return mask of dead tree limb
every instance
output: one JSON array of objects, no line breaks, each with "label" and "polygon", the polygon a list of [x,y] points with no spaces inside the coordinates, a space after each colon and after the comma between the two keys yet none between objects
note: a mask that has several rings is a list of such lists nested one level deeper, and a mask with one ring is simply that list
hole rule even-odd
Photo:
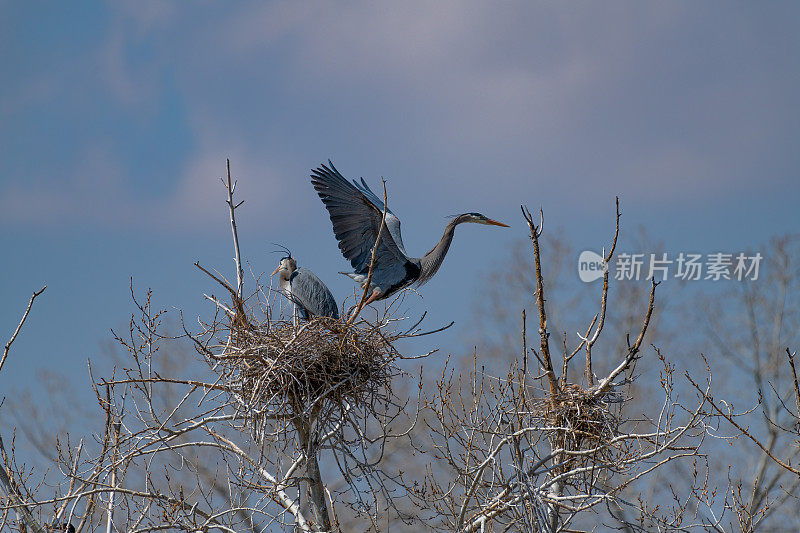
[{"label": "dead tree limb", "polygon": [[2,357],[0,360],[0,372],[6,360],[12,344],[16,339],[24,324],[32,308],[35,299],[44,292],[47,287],[45,284],[39,291],[35,291],[32,295],[25,311],[16,329],[10,339],[5,345]]},{"label": "dead tree limb", "polygon": [[540,209],[540,224],[537,226],[534,222],[530,211],[525,207],[521,205],[521,209],[530,231],[530,238],[533,244],[536,282],[536,298],[539,315],[539,328],[541,352],[541,360],[544,365],[544,371],[546,372],[550,390],[551,398],[555,399],[560,391],[553,367],[549,349],[549,335],[545,305],[544,286],[541,267],[539,240],[543,227],[543,213]]},{"label": "dead tree limb", "polygon": [[586,352],[586,373],[587,385],[591,388],[594,384],[594,374],[592,368],[592,362],[591,351],[603,328],[605,321],[607,305],[607,300],[609,284],[609,264],[613,256],[616,246],[619,234],[619,224],[621,215],[619,205],[619,197],[616,197],[616,222],[615,231],[610,250],[603,258],[604,263],[603,266],[603,285],[601,299],[601,307],[597,324],[597,328],[591,338],[587,337],[585,348]]},{"label": "dead tree limb", "polygon": [[227,175],[227,183],[225,184],[228,196],[226,202],[229,208],[229,212],[235,255],[235,260],[237,279],[237,295],[240,300],[243,296],[243,272],[237,228],[235,217],[235,209],[242,205],[244,201],[234,205],[233,197],[237,182],[232,184],[230,166],[230,159],[226,159]]}]

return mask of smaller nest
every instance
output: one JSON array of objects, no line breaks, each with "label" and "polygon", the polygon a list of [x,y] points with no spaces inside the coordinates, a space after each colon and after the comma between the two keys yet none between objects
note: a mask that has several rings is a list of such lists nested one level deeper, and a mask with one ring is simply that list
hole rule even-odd
[{"label": "smaller nest", "polygon": [[340,320],[321,317],[296,325],[287,321],[272,322],[259,327],[235,327],[234,341],[225,358],[227,384],[245,404],[248,411],[272,415],[293,416],[305,411],[313,405],[317,408],[335,407],[342,408],[386,396],[396,369],[394,362],[396,354],[391,342],[377,326],[362,322],[348,326]]},{"label": "smaller nest", "polygon": [[588,391],[575,384],[569,384],[563,387],[559,396],[554,404],[547,400],[541,401],[538,407],[540,415],[552,429],[550,437],[557,447],[570,451],[576,451],[599,448],[598,453],[601,456],[612,454],[614,450],[602,447],[617,435],[619,424],[619,418],[613,405],[621,403],[612,395],[594,396],[592,391]]}]

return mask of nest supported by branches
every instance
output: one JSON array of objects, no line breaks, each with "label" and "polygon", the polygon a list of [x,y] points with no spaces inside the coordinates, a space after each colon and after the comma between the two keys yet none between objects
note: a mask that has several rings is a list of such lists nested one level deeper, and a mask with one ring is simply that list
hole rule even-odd
[{"label": "nest supported by branches", "polygon": [[352,324],[320,316],[302,324],[281,320],[255,326],[234,321],[231,338],[222,357],[218,359],[224,369],[222,373],[228,387],[236,396],[250,414],[264,413],[273,416],[293,416],[317,406],[337,407],[341,409],[379,397],[385,397],[390,389],[392,376],[398,371],[395,362],[397,354],[385,332],[378,326],[362,321]]},{"label": "nest supported by branches", "polygon": [[550,436],[555,448],[560,448],[570,452],[593,451],[587,454],[573,454],[579,462],[585,461],[591,456],[592,460],[607,458],[613,453],[614,446],[609,446],[617,435],[620,422],[619,411],[620,399],[613,391],[596,397],[593,390],[585,390],[576,384],[569,384],[562,387],[554,402],[549,399],[540,401],[537,407],[538,413],[550,428]]}]

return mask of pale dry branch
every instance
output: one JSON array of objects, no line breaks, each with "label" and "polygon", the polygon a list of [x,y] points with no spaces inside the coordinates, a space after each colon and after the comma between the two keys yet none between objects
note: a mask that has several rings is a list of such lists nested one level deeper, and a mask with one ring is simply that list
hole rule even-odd
[{"label": "pale dry branch", "polygon": [[0,371],[3,368],[12,344],[16,339],[24,324],[33,306],[35,299],[45,291],[47,287],[45,284],[41,289],[33,293],[29,301],[26,309],[22,317],[10,339],[7,342],[4,347],[2,358],[0,358]]},{"label": "pale dry branch", "polygon": [[633,345],[628,345],[628,352],[624,360],[603,379],[593,391],[593,396],[598,397],[606,393],[614,384],[614,379],[630,367],[637,358],[638,353],[648,328],[655,305],[655,289],[661,283],[652,278],[648,307],[639,334]]},{"label": "pale dry branch", "polygon": [[245,202],[243,201],[235,205],[233,197],[237,183],[235,181],[232,185],[230,166],[230,159],[226,159],[227,181],[225,185],[227,193],[227,198],[226,202],[228,206],[229,210],[230,221],[235,255],[234,259],[235,263],[237,278],[237,287],[236,294],[239,299],[243,299],[243,291],[244,273],[242,263],[236,222],[235,217],[235,210]]}]

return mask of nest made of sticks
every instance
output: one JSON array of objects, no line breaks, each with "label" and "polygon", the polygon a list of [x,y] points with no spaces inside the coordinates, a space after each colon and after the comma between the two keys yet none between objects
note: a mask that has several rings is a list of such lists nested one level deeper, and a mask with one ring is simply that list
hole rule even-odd
[{"label": "nest made of sticks", "polygon": [[397,353],[380,326],[363,321],[351,325],[331,318],[319,317],[296,325],[290,321],[274,321],[256,326],[241,324],[232,328],[232,336],[224,359],[225,379],[229,388],[234,390],[249,412],[291,417],[312,407],[345,407],[373,401],[376,397],[386,397],[391,386],[391,379],[398,369],[394,363]]},{"label": "nest made of sticks", "polygon": [[613,452],[602,447],[608,443],[618,434],[619,418],[616,407],[619,403],[614,395],[595,396],[592,391],[583,390],[578,384],[568,384],[562,388],[559,394],[552,402],[550,399],[541,401],[538,406],[539,414],[552,429],[550,437],[556,446],[571,451],[597,449],[600,455]]}]

